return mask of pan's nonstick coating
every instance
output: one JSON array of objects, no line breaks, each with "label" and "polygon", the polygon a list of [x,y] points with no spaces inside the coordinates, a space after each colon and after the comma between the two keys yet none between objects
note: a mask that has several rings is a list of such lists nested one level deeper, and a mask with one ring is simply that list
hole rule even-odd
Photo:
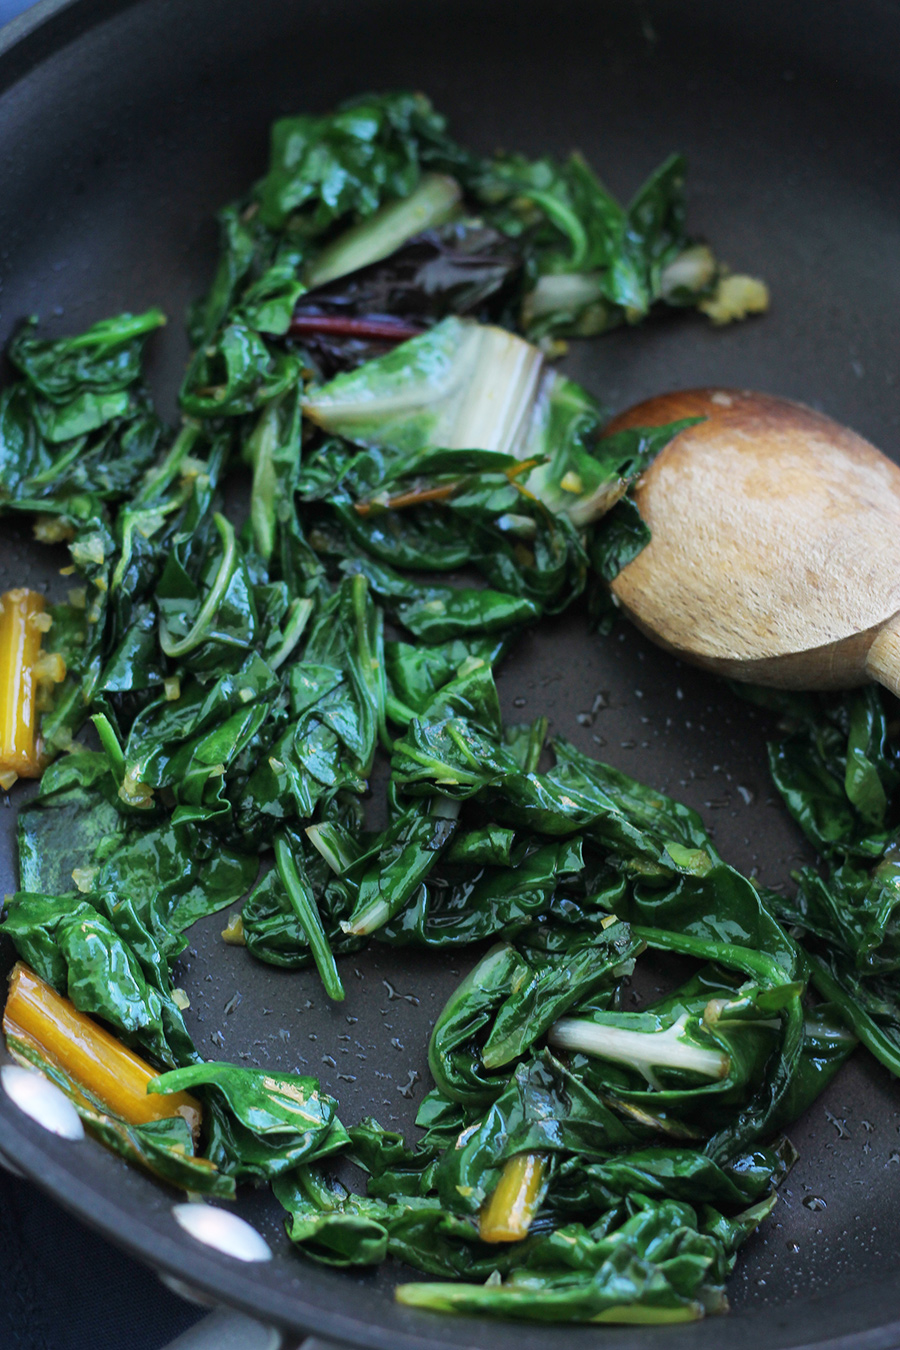
[{"label": "pan's nonstick coating", "polygon": [[[821,407],[897,457],[900,180],[896,172],[899,6],[867,0],[850,5],[631,0],[481,3],[409,0],[145,0],[141,3],[43,0],[0,47],[0,339],[26,314],[39,313],[51,333],[74,331],[105,314],[162,303],[172,322],[152,346],[151,377],[170,414],[186,348],[180,322],[186,303],[207,284],[216,249],[212,213],[263,170],[269,121],[286,111],[319,110],[365,88],[420,87],[450,116],[455,134],[484,151],[499,145],[533,154],[580,148],[625,198],[672,148],[688,153],[690,226],[736,268],[768,279],[774,302],[766,318],[717,332],[696,316],[673,317],[572,347],[565,369],[615,409],[669,387],[716,384],[761,388]],[[93,1143],[70,1145],[44,1136],[0,1097],[0,1148],[63,1202],[145,1259],[271,1320],[376,1347],[573,1347],[765,1346],[895,1345],[900,1309],[896,1254],[900,1235],[900,1090],[873,1060],[859,1053],[790,1134],[802,1154],[772,1218],[746,1246],[731,1286],[733,1319],[674,1329],[541,1328],[412,1314],[390,1300],[400,1268],[349,1276],[310,1266],[288,1248],[277,1204],[263,1192],[246,1192],[237,1205],[276,1248],[270,1265],[248,1269],[194,1246],[170,1219],[173,1196]],[[499,677],[505,715],[518,721],[545,711],[555,731],[702,810],[727,860],[780,886],[805,855],[768,782],[764,746],[768,722],[716,680],[675,663],[624,626],[605,642],[589,636],[577,610],[525,636]],[[217,939],[222,919],[196,927],[177,980],[191,993],[190,1028],[206,1055],[318,1073],[349,1121],[373,1113],[386,1125],[409,1128],[427,1082],[424,1050],[431,1023],[470,960],[376,946],[345,963],[346,1004],[329,1007],[313,972],[293,974],[262,966]],[[31,544],[29,530],[5,519],[0,526],[0,588],[29,582],[63,593],[63,555]],[[15,887],[12,836],[18,790],[0,816],[0,894]],[[0,939],[0,977],[12,963],[11,945]]]}]

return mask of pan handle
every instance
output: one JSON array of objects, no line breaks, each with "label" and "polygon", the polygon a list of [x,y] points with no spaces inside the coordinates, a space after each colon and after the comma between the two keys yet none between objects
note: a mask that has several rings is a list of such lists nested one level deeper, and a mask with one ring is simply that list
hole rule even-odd
[{"label": "pan handle", "polygon": [[218,1308],[168,1345],[164,1350],[342,1350],[336,1345],[314,1336],[305,1338],[299,1343],[291,1337],[284,1337],[277,1329],[232,1309]]},{"label": "pan handle", "polygon": [[282,1350],[282,1336],[278,1330],[232,1309],[218,1308],[170,1343],[164,1350]]}]

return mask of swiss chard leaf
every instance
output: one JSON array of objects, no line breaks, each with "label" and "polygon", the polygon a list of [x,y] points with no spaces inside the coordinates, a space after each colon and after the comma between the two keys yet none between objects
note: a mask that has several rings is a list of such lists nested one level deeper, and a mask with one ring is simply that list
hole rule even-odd
[{"label": "swiss chard leaf", "polygon": [[161,1075],[148,1085],[149,1092],[168,1093],[190,1089],[207,1102],[209,1113],[204,1154],[223,1174],[241,1178],[269,1179],[291,1169],[299,1163],[320,1158],[343,1148],[349,1139],[336,1114],[336,1102],[320,1090],[316,1079],[304,1076],[272,1073],[222,1062],[211,1062],[190,1066]]},{"label": "swiss chard leaf", "polygon": [[290,217],[298,234],[315,237],[340,219],[371,216],[385,200],[407,197],[417,185],[423,165],[449,171],[466,157],[445,135],[445,121],[422,94],[400,93],[357,99],[343,105],[336,113],[322,117],[304,116],[283,119],[273,125],[269,171],[257,188],[261,219],[270,228],[280,228]]}]

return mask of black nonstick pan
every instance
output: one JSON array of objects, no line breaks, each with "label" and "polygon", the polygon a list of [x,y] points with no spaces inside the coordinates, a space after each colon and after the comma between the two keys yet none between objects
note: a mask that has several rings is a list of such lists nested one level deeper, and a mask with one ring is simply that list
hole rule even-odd
[{"label": "black nonstick pan", "polygon": [[[767,317],[718,332],[693,315],[571,346],[566,369],[614,409],[671,387],[719,383],[764,389],[818,406],[900,458],[900,175],[898,169],[900,6],[887,0],[604,0],[230,0],[45,0],[0,38],[0,340],[25,316],[38,312],[51,333],[71,332],[108,313],[162,304],[172,320],[152,349],[152,377],[169,413],[187,349],[180,322],[186,303],[207,285],[215,253],[214,211],[262,172],[270,120],[288,111],[319,110],[366,88],[421,87],[450,118],[455,134],[485,151],[500,145],[534,154],[580,148],[623,197],[673,148],[689,156],[690,227],[737,269],[766,277],[774,297]],[[89,1141],[74,1144],[44,1133],[0,1094],[0,1152],[59,1201],[144,1261],[209,1295],[271,1323],[349,1345],[391,1348],[690,1350],[702,1347],[890,1347],[900,1343],[900,1085],[861,1051],[790,1133],[801,1154],[772,1217],[745,1248],[731,1286],[732,1317],[676,1328],[557,1328],[415,1314],[391,1300],[401,1268],[350,1276],[311,1266],[289,1248],[277,1204],[264,1192],[245,1191],[237,1207],[274,1248],[272,1262],[248,1266],[197,1244],[173,1221],[174,1195]],[[623,626],[601,642],[576,611],[525,636],[500,675],[506,716],[547,715],[575,743],[697,807],[716,828],[717,845],[728,860],[777,887],[805,855],[798,835],[771,794],[764,757],[768,721],[713,678],[680,665]],[[346,1004],[330,1006],[313,974],[277,971],[218,941],[219,918],[195,929],[178,978],[191,995],[190,1029],[206,1054],[319,1074],[349,1121],[369,1114],[408,1132],[428,1079],[424,1053],[431,1022],[465,969],[453,957],[377,947],[348,960]],[[57,571],[67,558],[32,544],[28,530],[0,523],[0,585],[65,586]],[[13,833],[18,790],[1,814],[0,893],[14,889]],[[0,938],[0,988],[12,960],[12,947]]]}]

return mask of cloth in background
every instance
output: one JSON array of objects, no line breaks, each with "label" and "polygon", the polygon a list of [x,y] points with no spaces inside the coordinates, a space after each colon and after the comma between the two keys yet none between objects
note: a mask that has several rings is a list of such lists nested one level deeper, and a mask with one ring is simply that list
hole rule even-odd
[{"label": "cloth in background", "polygon": [[8,22],[26,9],[30,7],[31,0],[0,0],[0,26]]},{"label": "cloth in background", "polygon": [[32,1185],[0,1169],[0,1350],[160,1350],[205,1315],[205,1311],[171,1294],[148,1269],[135,1262],[77,1221]]}]

